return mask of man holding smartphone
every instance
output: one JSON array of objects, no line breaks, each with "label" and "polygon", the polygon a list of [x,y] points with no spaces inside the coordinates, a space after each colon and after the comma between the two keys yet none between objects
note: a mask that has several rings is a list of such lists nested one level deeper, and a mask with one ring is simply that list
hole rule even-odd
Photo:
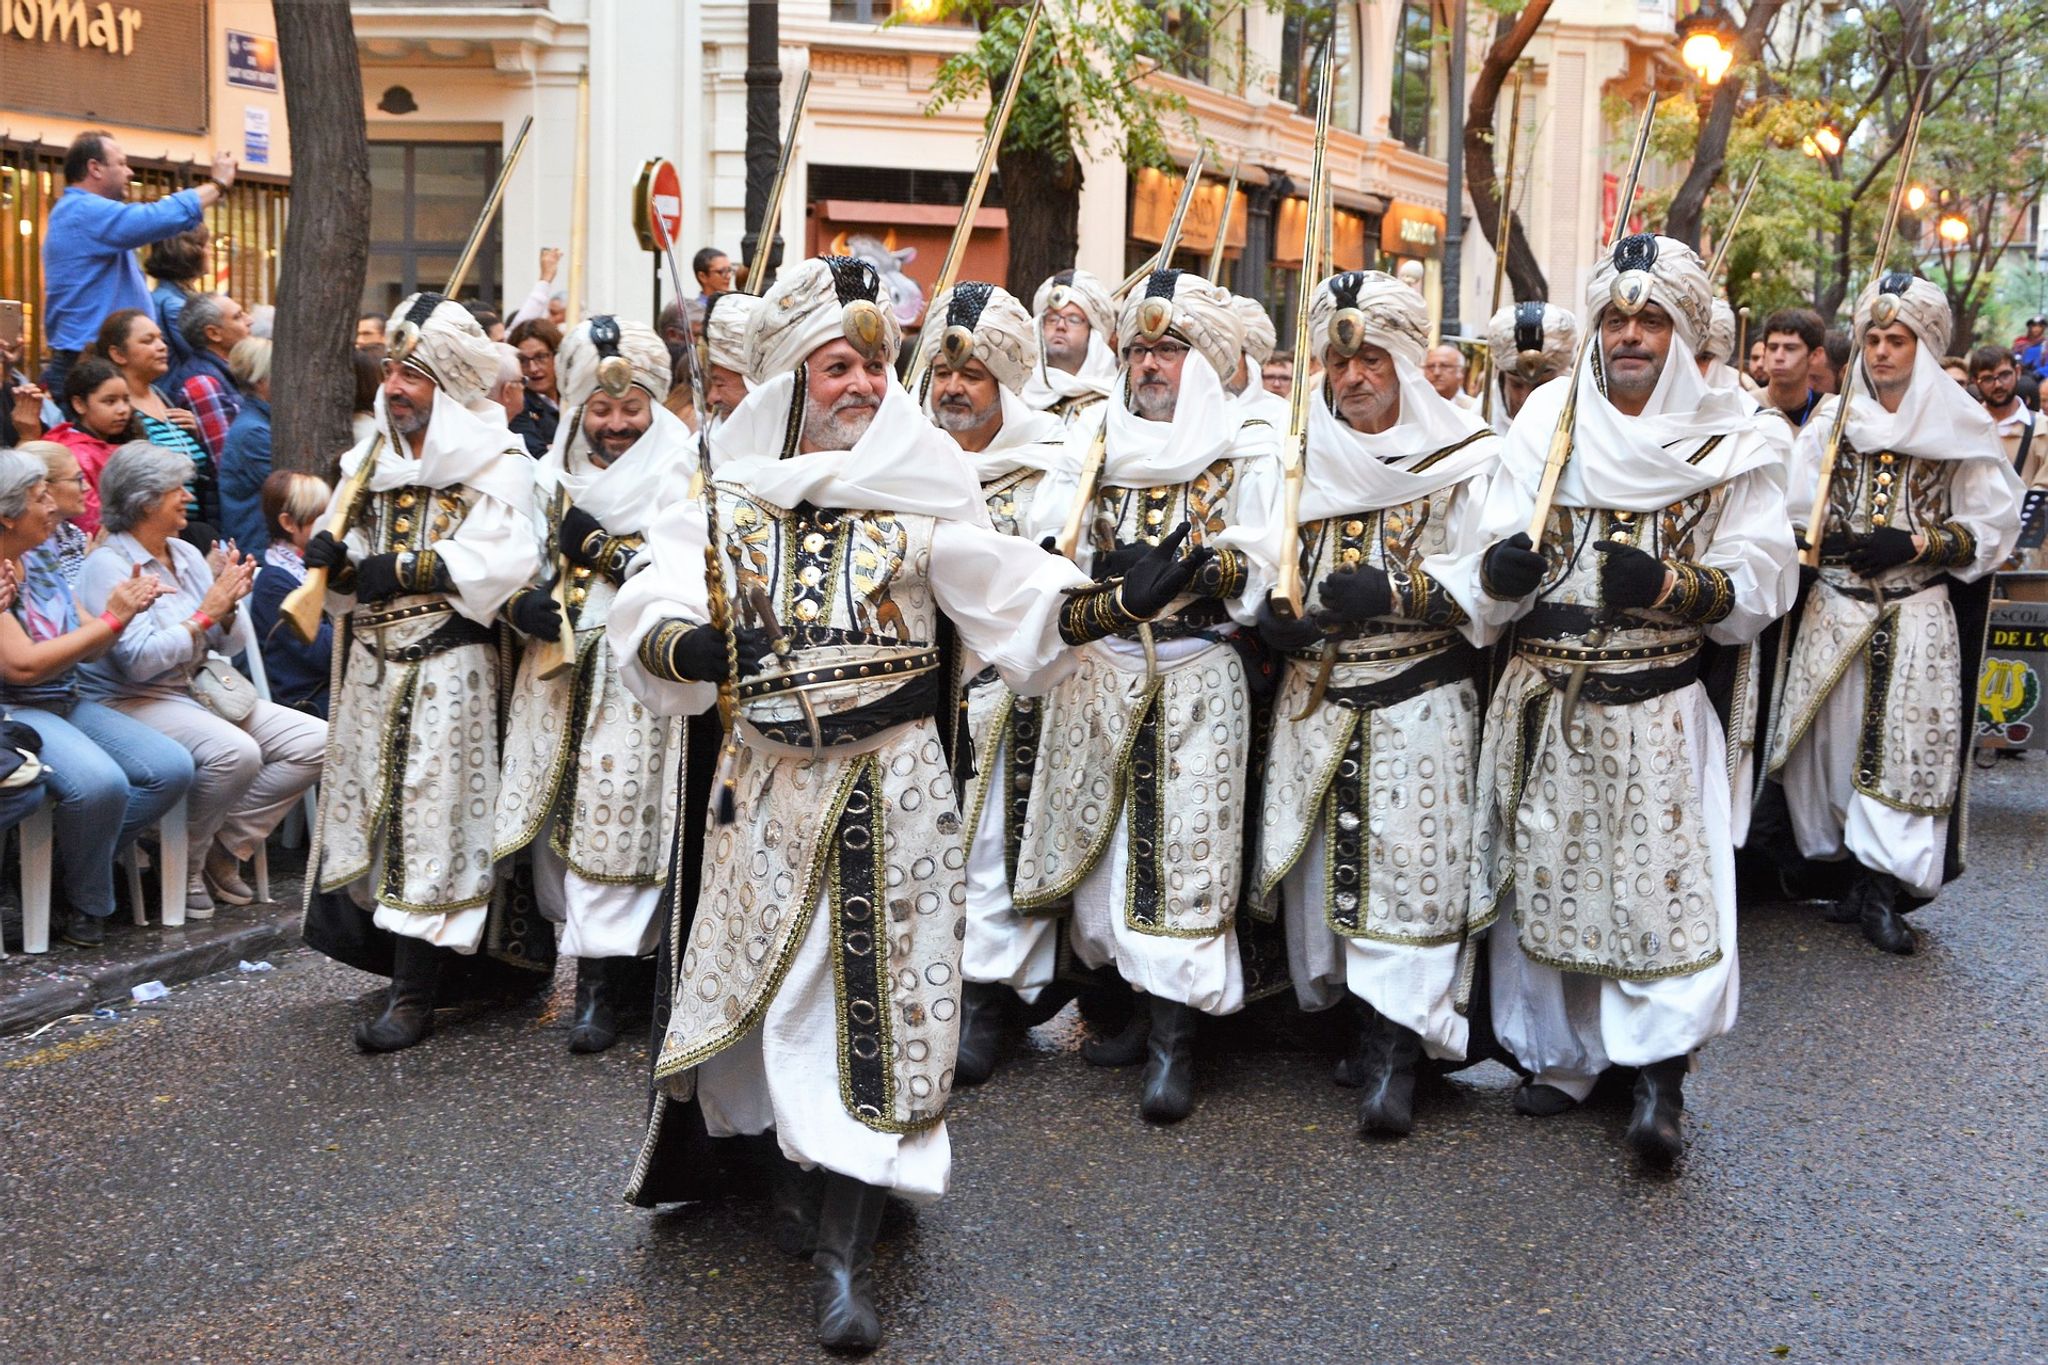
[{"label": "man holding smartphone", "polygon": [[233,183],[238,165],[230,153],[217,153],[208,182],[147,203],[125,203],[132,174],[122,147],[105,131],[87,131],[72,141],[65,158],[66,190],[48,214],[43,247],[44,287],[43,335],[50,351],[41,382],[48,391],[61,391],[65,376],[80,352],[93,344],[103,321],[115,311],[132,307],[153,313],[143,273],[133,254],[136,250],[200,225],[204,210],[222,199]]}]

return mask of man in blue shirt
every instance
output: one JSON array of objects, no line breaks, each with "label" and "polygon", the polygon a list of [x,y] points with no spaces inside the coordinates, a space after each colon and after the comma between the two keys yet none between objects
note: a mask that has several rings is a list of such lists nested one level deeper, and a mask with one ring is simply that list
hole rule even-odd
[{"label": "man in blue shirt", "polygon": [[43,377],[43,386],[57,393],[78,353],[92,345],[105,318],[121,308],[151,309],[143,274],[134,251],[200,224],[205,209],[220,201],[234,181],[237,166],[232,154],[216,154],[210,182],[148,203],[125,203],[131,173],[123,148],[106,131],[93,131],[80,134],[70,145],[65,160],[66,190],[48,214],[43,246],[44,302],[41,327],[50,353]]}]

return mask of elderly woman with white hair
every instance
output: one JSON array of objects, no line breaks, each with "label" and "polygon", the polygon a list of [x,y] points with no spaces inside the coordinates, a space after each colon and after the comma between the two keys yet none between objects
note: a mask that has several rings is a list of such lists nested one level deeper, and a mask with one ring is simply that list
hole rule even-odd
[{"label": "elderly woman with white hair", "polygon": [[229,548],[216,565],[177,535],[186,525],[183,485],[190,464],[174,452],[137,441],[118,450],[101,475],[102,521],[109,539],[88,558],[78,586],[81,608],[90,614],[102,610],[123,581],[139,576],[157,580],[160,594],[121,634],[109,652],[83,670],[87,693],[186,747],[197,769],[188,804],[187,836],[190,853],[187,914],[198,919],[212,915],[215,899],[248,905],[255,897],[240,877],[239,865],[318,777],[326,743],[326,725],[318,719],[260,699],[222,660],[208,664],[211,653],[234,653],[231,635],[235,614],[251,587],[256,561]]},{"label": "elderly woman with white hair", "polygon": [[272,469],[271,389],[272,343],[264,338],[248,337],[235,344],[226,363],[242,399],[222,444],[218,473],[222,531],[242,552],[259,555],[271,540],[271,529],[265,522],[260,509],[261,490]]},{"label": "elderly woman with white hair", "polygon": [[[98,615],[81,614],[53,534],[63,517],[43,460],[20,450],[0,450],[0,583],[15,593],[11,608],[0,616],[0,705],[39,734],[47,788],[56,801],[55,838],[63,873],[54,881],[63,904],[58,936],[80,947],[98,947],[115,908],[112,870],[116,855],[184,796],[193,778],[193,761],[182,747],[145,724],[80,694],[78,667],[109,650],[161,591],[153,578],[135,575],[110,584]],[[182,497],[183,459],[176,478]]]}]

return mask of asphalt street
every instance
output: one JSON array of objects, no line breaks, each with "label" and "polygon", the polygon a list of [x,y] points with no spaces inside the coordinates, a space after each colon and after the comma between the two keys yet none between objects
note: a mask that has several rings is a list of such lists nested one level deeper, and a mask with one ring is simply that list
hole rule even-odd
[{"label": "asphalt street", "polygon": [[[1323,1057],[1281,1050],[1211,1052],[1197,1113],[1178,1128],[1151,1130],[1135,1114],[1136,1074],[1088,1068],[1059,1022],[951,1115],[956,1185],[946,1201],[886,1224],[880,1258],[886,1360],[2048,1360],[2048,1126],[2041,1117],[2048,927],[2040,858],[2048,836],[2048,762],[2006,763],[1977,779],[1972,872],[1919,917],[1920,956],[1890,959],[1805,908],[1756,904],[1742,918],[1743,1018],[1688,1084],[1690,1153],[1675,1179],[1641,1178],[1621,1153],[1622,1100],[1545,1122],[1511,1112],[1509,1073],[1491,1065],[1425,1091],[1410,1141],[1362,1143],[1354,1134],[1355,1093],[1331,1086]],[[375,981],[299,949],[266,974],[216,976],[108,1021],[0,1041],[0,1361],[810,1359],[809,1268],[767,1248],[756,1203],[640,1212],[617,1200],[639,1134],[643,1038],[592,1059],[566,1053],[567,972],[550,1000],[512,1011],[449,1016],[429,1044],[393,1058],[357,1055],[347,1032],[374,1004]]]}]

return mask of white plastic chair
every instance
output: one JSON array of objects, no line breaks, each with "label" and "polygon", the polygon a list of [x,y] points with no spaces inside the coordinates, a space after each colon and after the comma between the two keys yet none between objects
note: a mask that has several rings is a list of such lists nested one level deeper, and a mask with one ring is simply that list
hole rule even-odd
[{"label": "white plastic chair", "polygon": [[[245,609],[237,613],[233,644],[242,654],[256,694],[264,703],[272,700],[266,669],[250,612]],[[258,902],[268,903],[270,898],[266,839],[258,843],[253,851],[252,860],[255,879],[254,891]]]},{"label": "white plastic chair", "polygon": [[[23,934],[23,952],[30,954],[42,954],[48,951],[50,926],[53,854],[53,805],[45,801],[19,825]],[[4,942],[0,942],[0,959],[5,957]]]},{"label": "white plastic chair", "polygon": [[[187,802],[182,796],[158,822],[160,899],[163,925],[178,928],[186,922],[186,899],[188,887]],[[138,850],[133,845],[123,859],[127,880],[133,923],[144,928],[148,922],[143,896]]]}]

